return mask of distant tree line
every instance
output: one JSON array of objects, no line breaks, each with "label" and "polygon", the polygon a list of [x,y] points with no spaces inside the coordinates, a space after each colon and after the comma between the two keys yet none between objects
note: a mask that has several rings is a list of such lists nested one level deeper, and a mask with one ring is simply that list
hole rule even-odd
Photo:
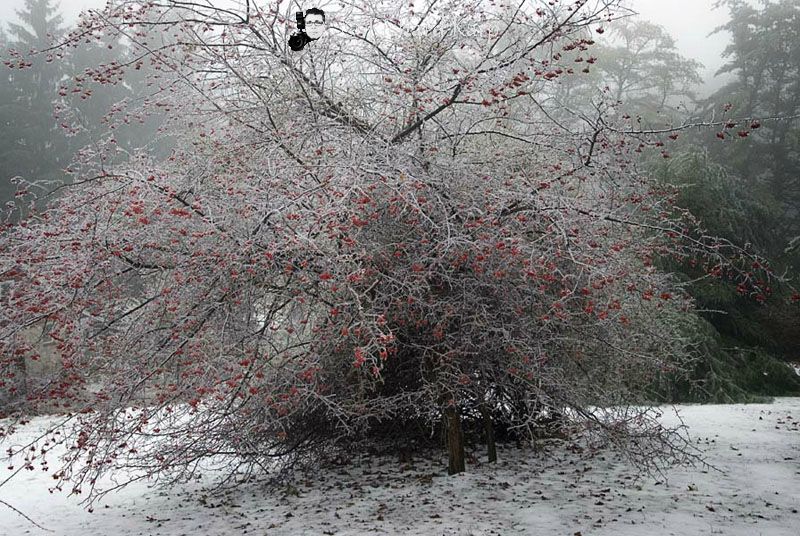
[{"label": "distant tree line", "polygon": [[[727,61],[715,74],[733,73],[735,78],[708,98],[697,100],[690,92],[684,95],[684,112],[666,105],[658,96],[667,94],[670,87],[652,75],[638,76],[628,85],[633,88],[646,81],[654,85],[647,99],[631,98],[643,118],[643,128],[663,128],[668,123],[714,123],[716,128],[687,129],[678,133],[674,144],[662,154],[646,159],[646,168],[664,182],[679,186],[683,192],[677,204],[690,210],[703,224],[709,235],[723,237],[770,260],[774,270],[796,281],[800,266],[800,5],[793,1],[762,2],[756,7],[742,0],[720,0],[715,6],[729,10],[730,20],[715,31],[727,30],[733,39],[722,54]],[[800,378],[783,362],[800,360],[800,296],[789,296],[786,290],[770,289],[754,301],[731,278],[707,278],[695,258],[678,262],[669,258],[660,258],[659,268],[680,274],[700,307],[697,336],[702,342],[704,359],[699,362],[688,380],[667,379],[658,391],[665,399],[726,402],[758,400],[758,396],[796,395],[800,390]],[[663,80],[698,81],[693,66],[662,49],[660,56],[674,59],[662,73]],[[647,67],[626,68],[633,63],[628,58],[613,64],[619,72],[647,72]]]}]

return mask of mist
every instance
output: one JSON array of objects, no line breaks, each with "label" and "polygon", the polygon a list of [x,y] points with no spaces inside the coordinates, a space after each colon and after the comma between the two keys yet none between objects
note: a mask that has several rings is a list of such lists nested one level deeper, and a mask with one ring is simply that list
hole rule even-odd
[{"label": "mist", "polygon": [[[731,76],[720,76],[715,78],[715,73],[724,62],[721,55],[729,40],[729,35],[724,31],[710,36],[709,33],[727,21],[727,10],[723,8],[713,9],[716,0],[673,0],[666,2],[659,0],[627,0],[626,6],[639,13],[641,18],[665,27],[667,31],[675,40],[678,50],[683,56],[700,61],[705,66],[701,73],[704,83],[697,91],[700,97],[706,97],[729,80]],[[107,3],[103,0],[62,0],[58,3],[65,25],[71,25],[76,22],[81,11],[101,8]],[[7,22],[19,22],[15,12],[24,6],[24,0],[6,0],[0,6],[0,20],[5,28]],[[293,2],[296,6],[307,8],[318,4]],[[270,2],[257,1],[263,7]],[[217,5],[231,2],[214,1]]]}]

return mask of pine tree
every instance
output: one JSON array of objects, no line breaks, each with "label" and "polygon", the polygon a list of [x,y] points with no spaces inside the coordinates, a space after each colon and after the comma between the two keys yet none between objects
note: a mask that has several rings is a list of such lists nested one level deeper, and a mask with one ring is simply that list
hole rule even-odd
[{"label": "pine tree", "polygon": [[[12,177],[19,176],[30,182],[60,180],[64,175],[62,169],[68,153],[67,141],[58,129],[53,113],[52,101],[56,98],[58,85],[64,74],[64,65],[56,61],[53,55],[46,54],[34,56],[26,70],[12,70],[4,80],[7,85],[1,113],[5,120],[6,133],[2,136],[8,141],[0,150],[0,169],[5,192],[15,187],[8,182]],[[61,16],[51,4],[51,0],[26,0],[25,8],[16,12],[23,24],[9,23],[10,38],[8,44],[11,50],[8,56],[15,58],[14,52],[25,54],[45,50],[64,34]],[[13,59],[6,64],[13,65]]]},{"label": "pine tree", "polygon": [[[793,1],[763,2],[758,8],[741,0],[718,1],[717,6],[725,5],[729,9],[730,20],[715,31],[725,30],[732,35],[732,42],[722,53],[728,60],[716,74],[734,73],[737,78],[709,98],[709,109],[715,103],[726,102],[730,104],[729,116],[755,119],[733,125],[720,134],[732,138],[747,137],[747,143],[709,143],[716,158],[749,179],[754,187],[766,186],[781,203],[780,211],[785,216],[775,230],[787,240],[800,234],[800,182],[797,171],[800,167],[800,153],[797,149],[800,138],[800,83],[800,5]],[[761,122],[757,119],[778,116],[789,118],[785,120]]]},{"label": "pine tree", "polygon": [[[0,79],[0,147],[0,151],[5,151],[12,147],[17,141],[16,133],[14,128],[15,120],[12,103],[15,97],[14,87],[11,81],[11,73],[3,67]],[[0,198],[2,205],[14,198],[16,186],[8,180],[9,171],[6,165],[6,161],[4,157],[0,162]],[[5,50],[8,45],[8,38],[3,28],[0,26],[0,50]]]}]

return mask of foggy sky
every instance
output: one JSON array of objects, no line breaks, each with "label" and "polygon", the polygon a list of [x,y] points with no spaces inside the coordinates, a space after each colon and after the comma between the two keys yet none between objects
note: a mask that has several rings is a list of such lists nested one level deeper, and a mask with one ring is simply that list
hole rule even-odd
[{"label": "foggy sky", "polygon": [[[725,8],[713,10],[712,5],[717,0],[627,0],[627,5],[640,13],[643,18],[665,27],[668,33],[675,39],[677,48],[682,55],[699,61],[705,65],[700,74],[706,82],[706,86],[699,92],[706,94],[712,89],[718,88],[725,79],[712,80],[714,73],[725,62],[720,56],[730,37],[725,31],[710,37],[706,35],[716,27],[726,22],[728,14]],[[102,8],[105,4],[105,0],[56,0],[66,24],[74,24],[81,10]],[[5,21],[19,22],[14,11],[22,8],[25,0],[1,0],[0,5],[0,20],[5,28]],[[269,0],[254,0],[264,7]],[[315,2],[301,2],[309,7]]]}]

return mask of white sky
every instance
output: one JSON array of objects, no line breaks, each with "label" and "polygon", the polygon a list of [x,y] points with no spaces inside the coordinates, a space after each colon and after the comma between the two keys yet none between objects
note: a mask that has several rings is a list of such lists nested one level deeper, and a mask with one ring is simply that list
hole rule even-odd
[{"label": "white sky", "polygon": [[[716,0],[627,0],[629,6],[641,13],[642,17],[664,27],[675,40],[681,55],[699,60],[706,66],[700,74],[707,82],[706,87],[700,93],[706,93],[709,89],[721,86],[722,79],[712,80],[713,74],[722,64],[721,52],[726,46],[729,36],[725,31],[708,38],[708,33],[727,21],[727,11],[724,7],[715,10],[711,7]],[[99,8],[105,5],[105,0],[54,0],[60,5],[65,23],[70,24],[76,20],[80,11],[92,8]],[[21,9],[25,0],[0,0],[0,21],[17,21],[15,10]],[[262,6],[274,0],[254,0]],[[300,2],[310,7],[317,2]]]}]

